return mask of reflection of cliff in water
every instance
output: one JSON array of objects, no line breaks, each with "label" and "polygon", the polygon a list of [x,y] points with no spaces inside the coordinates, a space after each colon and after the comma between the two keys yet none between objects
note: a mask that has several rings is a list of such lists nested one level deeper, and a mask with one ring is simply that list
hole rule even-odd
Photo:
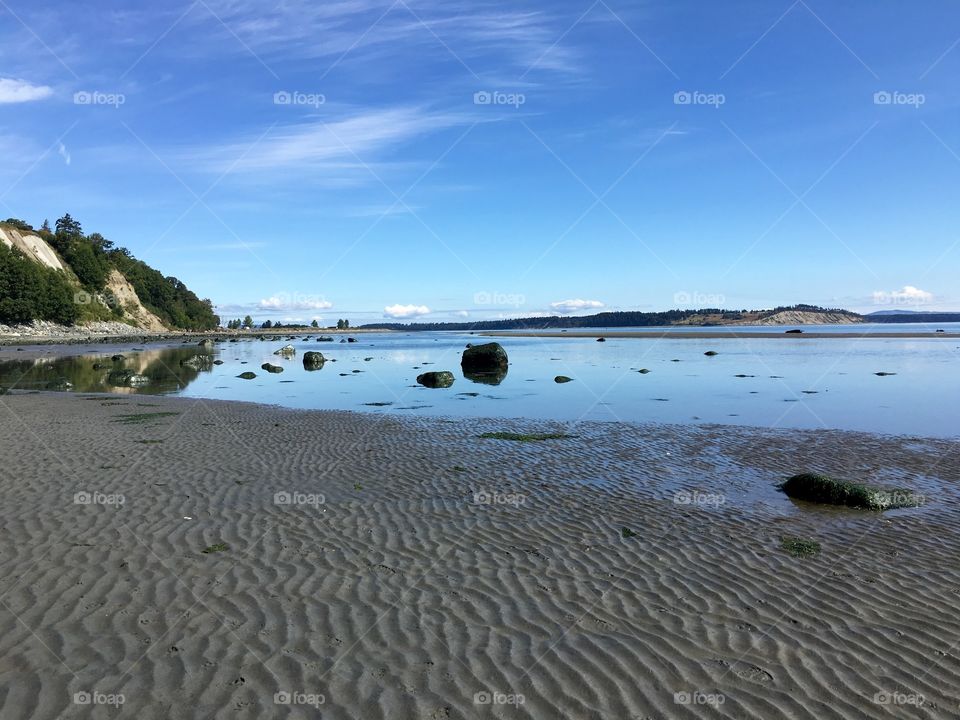
[{"label": "reflection of cliff in water", "polygon": [[[181,366],[181,361],[189,359],[196,355],[211,355],[203,349],[193,347],[150,350],[123,353],[125,359],[113,362],[108,355],[90,355],[0,362],[0,387],[25,390],[57,390],[68,389],[63,383],[64,379],[73,386],[68,388],[76,392],[93,392],[163,394],[177,392],[184,389],[203,372],[210,372],[213,364],[207,363],[200,369],[186,365]],[[126,370],[139,377],[136,385],[117,384],[118,374],[110,382],[111,373]]]}]

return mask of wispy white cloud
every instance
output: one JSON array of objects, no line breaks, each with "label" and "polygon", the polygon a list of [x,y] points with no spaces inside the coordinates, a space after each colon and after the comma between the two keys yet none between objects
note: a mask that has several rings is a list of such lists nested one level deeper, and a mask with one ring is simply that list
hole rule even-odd
[{"label": "wispy white cloud", "polygon": [[383,308],[386,317],[397,319],[414,317],[426,315],[431,312],[427,306],[410,304],[406,305],[397,304]]},{"label": "wispy white cloud", "polygon": [[275,128],[262,137],[246,138],[213,148],[206,147],[194,148],[183,154],[183,161],[219,172],[241,172],[323,167],[341,172],[346,168],[360,168],[377,160],[378,154],[394,146],[433,132],[465,124],[470,120],[465,114],[433,112],[417,107],[363,110],[357,114],[328,122],[318,120]]},{"label": "wispy white cloud", "polygon": [[71,163],[71,156],[64,144],[61,141],[58,145],[58,153],[63,160],[68,167]]},{"label": "wispy white cloud", "polygon": [[289,58],[330,58],[345,66],[368,60],[387,61],[384,67],[394,67],[403,62],[421,63],[440,52],[442,58],[458,60],[480,75],[499,72],[514,77],[527,70],[577,73],[581,58],[571,42],[556,42],[573,20],[561,14],[518,10],[512,5],[462,1],[430,2],[379,0],[338,0],[320,3],[309,0],[292,0],[267,6],[257,0],[206,0],[207,12],[191,12],[185,23],[203,27],[208,36],[217,38],[222,46],[238,53],[253,52],[266,64]]},{"label": "wispy white cloud", "polygon": [[10,104],[31,102],[44,99],[53,95],[53,89],[44,85],[35,85],[25,80],[6,78],[0,78],[0,104]]},{"label": "wispy white cloud", "polygon": [[605,307],[604,303],[596,300],[572,299],[550,303],[551,309],[558,313],[565,314],[573,313],[584,310],[593,309],[599,309]]}]

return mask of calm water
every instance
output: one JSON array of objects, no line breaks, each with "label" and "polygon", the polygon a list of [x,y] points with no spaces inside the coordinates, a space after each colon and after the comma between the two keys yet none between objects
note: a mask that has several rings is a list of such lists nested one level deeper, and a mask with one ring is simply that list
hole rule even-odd
[{"label": "calm water", "polygon": [[[124,351],[125,360],[115,365],[106,354],[0,363],[0,385],[21,388],[55,388],[59,378],[70,380],[74,392],[154,393],[274,404],[296,408],[344,409],[369,412],[450,416],[525,417],[567,420],[701,422],[801,428],[837,428],[912,435],[960,437],[960,339],[771,340],[767,339],[610,339],[601,344],[590,338],[500,338],[512,361],[507,375],[496,385],[478,383],[462,376],[458,359],[466,343],[487,341],[467,334],[441,333],[400,334],[358,334],[358,343],[247,340],[219,344],[210,352],[191,346],[166,350]],[[452,370],[458,379],[450,389],[428,389],[416,385],[417,374],[431,370]],[[106,378],[115,367],[131,369],[151,379],[143,388],[113,388]],[[200,352],[210,354],[224,364],[200,370],[180,365],[180,361]],[[322,351],[329,361],[321,370],[306,372],[301,357],[308,350]],[[273,355],[273,351],[290,342],[298,353],[289,359]],[[266,361],[284,367],[283,374],[269,374],[259,367]],[[253,381],[235,376],[249,369],[258,375]],[[573,383],[555,384],[556,375],[573,377]],[[708,349],[720,353],[712,358],[703,355]],[[877,371],[896,374],[879,378]]]}]

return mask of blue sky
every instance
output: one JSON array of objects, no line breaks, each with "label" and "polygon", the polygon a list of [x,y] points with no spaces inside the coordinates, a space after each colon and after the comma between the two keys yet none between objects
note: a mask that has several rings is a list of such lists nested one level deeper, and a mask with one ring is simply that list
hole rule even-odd
[{"label": "blue sky", "polygon": [[198,0],[157,4],[4,1],[0,9],[0,213],[38,223],[67,213],[213,300],[225,317],[375,321],[385,319],[462,320],[622,309],[656,310],[689,306],[762,307],[803,302],[857,309],[958,309],[960,138],[960,9],[952,2],[703,1],[491,2]]}]

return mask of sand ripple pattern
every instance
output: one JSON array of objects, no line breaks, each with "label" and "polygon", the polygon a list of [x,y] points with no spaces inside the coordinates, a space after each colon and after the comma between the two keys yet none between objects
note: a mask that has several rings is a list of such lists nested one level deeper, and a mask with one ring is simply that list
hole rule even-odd
[{"label": "sand ripple pattern", "polygon": [[[0,406],[0,718],[322,718],[378,720],[433,718],[956,718],[960,709],[960,491],[960,453],[955,442],[834,432],[788,432],[747,428],[406,419],[346,413],[308,412],[209,401],[11,394]],[[806,469],[910,487],[927,496],[926,507],[878,515],[799,507],[773,488],[788,475]],[[571,432],[575,437],[538,444],[478,439],[489,430]],[[818,539],[821,555],[798,560],[778,548],[784,534]]]}]

